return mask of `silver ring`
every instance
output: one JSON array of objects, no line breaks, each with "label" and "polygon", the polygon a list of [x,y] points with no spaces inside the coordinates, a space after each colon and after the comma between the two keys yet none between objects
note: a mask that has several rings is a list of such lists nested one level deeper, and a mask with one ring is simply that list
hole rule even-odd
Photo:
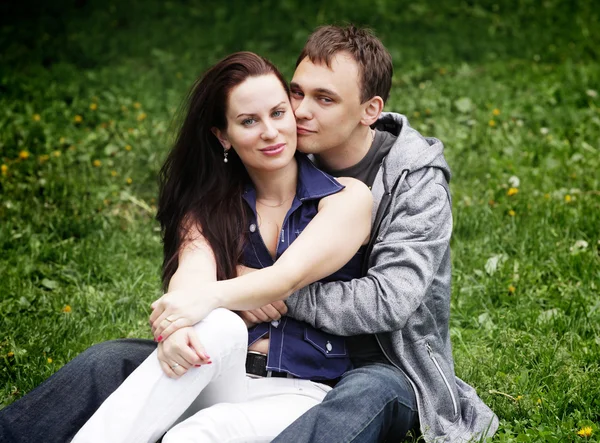
[{"label": "silver ring", "polygon": [[176,363],[170,367],[172,368],[170,369],[174,369],[173,370],[180,366],[178,363]]}]

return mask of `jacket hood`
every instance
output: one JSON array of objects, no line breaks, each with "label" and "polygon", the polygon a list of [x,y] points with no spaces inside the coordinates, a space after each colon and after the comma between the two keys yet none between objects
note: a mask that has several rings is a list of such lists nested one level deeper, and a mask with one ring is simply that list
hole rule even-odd
[{"label": "jacket hood", "polygon": [[406,171],[407,175],[426,167],[434,167],[442,170],[448,183],[451,177],[450,169],[443,155],[444,144],[436,138],[424,137],[417,131],[411,127],[406,116],[397,113],[383,112],[374,127],[378,130],[390,132],[397,137],[394,145],[384,161],[384,181],[387,189],[391,189],[396,179]]}]

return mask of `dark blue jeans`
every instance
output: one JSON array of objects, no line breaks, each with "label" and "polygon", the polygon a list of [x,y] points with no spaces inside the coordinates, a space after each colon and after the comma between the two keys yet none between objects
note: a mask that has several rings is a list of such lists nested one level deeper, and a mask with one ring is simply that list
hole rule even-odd
[{"label": "dark blue jeans", "polygon": [[305,442],[318,443],[357,443],[361,442],[368,443],[388,441],[393,442],[401,441],[411,429],[416,429],[418,422],[417,406],[414,391],[403,373],[389,363],[368,363],[347,372],[336,386],[326,396],[322,403],[312,408],[283,431],[273,442],[278,443],[301,443]]},{"label": "dark blue jeans", "polygon": [[[149,340],[127,339],[110,341],[93,346],[75,358],[42,384],[23,397],[0,411],[0,442],[14,443],[69,442],[103,402],[156,348],[156,343]],[[389,364],[373,363],[356,368],[346,373],[336,387],[327,394],[323,403],[313,408],[286,429],[274,442],[325,442],[329,443],[355,442],[398,441],[417,424],[416,401],[412,388],[402,373]]]},{"label": "dark blue jeans", "polygon": [[42,384],[20,399],[0,411],[0,442],[21,443],[54,442],[61,443],[69,442],[103,402],[156,348],[156,343],[149,340],[126,339],[104,342],[91,347],[64,366]]}]

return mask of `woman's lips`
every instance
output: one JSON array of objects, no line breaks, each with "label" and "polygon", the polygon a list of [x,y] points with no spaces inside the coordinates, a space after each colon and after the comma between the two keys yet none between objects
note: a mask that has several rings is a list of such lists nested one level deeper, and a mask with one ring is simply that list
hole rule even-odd
[{"label": "woman's lips", "polygon": [[260,150],[263,154],[270,156],[273,156],[283,152],[283,151],[285,147],[285,143],[282,143],[270,146],[269,146]]}]

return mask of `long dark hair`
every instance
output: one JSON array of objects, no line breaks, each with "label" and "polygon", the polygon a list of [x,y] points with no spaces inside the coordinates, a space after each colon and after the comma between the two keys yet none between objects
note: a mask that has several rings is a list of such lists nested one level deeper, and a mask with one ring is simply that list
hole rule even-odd
[{"label": "long dark hair", "polygon": [[282,75],[271,62],[251,52],[237,52],[225,58],[212,67],[193,85],[185,103],[185,115],[174,145],[161,169],[159,179],[159,196],[157,218],[161,225],[164,248],[164,257],[162,269],[162,284],[165,291],[178,266],[178,254],[191,228],[197,227],[212,248],[215,258],[218,281],[236,277],[236,266],[240,260],[243,250],[247,220],[246,208],[242,199],[242,192],[249,178],[244,165],[233,149],[228,150],[228,162],[224,164],[223,147],[211,131],[213,127],[223,130],[227,129],[226,110],[228,98],[232,89],[250,77],[273,74],[277,76],[288,95],[289,89]]}]

